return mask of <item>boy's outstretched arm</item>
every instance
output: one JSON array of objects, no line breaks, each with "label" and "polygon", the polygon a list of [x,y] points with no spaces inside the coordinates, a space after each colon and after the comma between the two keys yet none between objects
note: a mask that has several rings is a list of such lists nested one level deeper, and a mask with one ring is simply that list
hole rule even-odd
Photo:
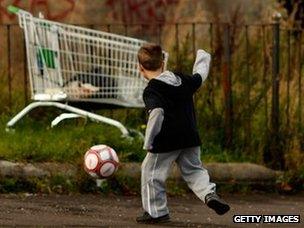
[{"label": "boy's outstretched arm", "polygon": [[201,82],[205,81],[208,75],[209,71],[210,63],[211,59],[211,55],[205,51],[201,49],[200,48],[197,52],[196,59],[193,68],[193,75],[198,74],[201,76]]},{"label": "boy's outstretched arm", "polygon": [[164,110],[161,108],[155,108],[151,110],[149,114],[149,117],[145,134],[145,139],[143,149],[150,151],[153,147],[152,148],[153,141],[155,137],[161,130],[162,125],[164,118]]}]

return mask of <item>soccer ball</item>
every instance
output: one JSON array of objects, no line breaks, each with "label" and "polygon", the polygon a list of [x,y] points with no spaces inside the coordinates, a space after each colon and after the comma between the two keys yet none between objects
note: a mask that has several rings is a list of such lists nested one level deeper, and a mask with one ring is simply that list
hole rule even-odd
[{"label": "soccer ball", "polygon": [[84,168],[86,172],[90,175],[95,178],[107,178],[113,175],[118,168],[119,162],[119,160],[115,150],[110,147],[106,145],[96,145],[92,147],[86,152],[86,153],[84,157]]}]

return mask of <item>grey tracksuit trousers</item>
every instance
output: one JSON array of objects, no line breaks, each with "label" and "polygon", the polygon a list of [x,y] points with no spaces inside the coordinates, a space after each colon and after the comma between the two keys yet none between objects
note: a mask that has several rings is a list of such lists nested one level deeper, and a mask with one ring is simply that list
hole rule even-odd
[{"label": "grey tracksuit trousers", "polygon": [[169,213],[167,206],[167,202],[165,188],[165,182],[173,162],[176,162],[181,172],[182,177],[187,183],[191,190],[203,201],[208,193],[215,191],[215,184],[209,182],[209,178],[208,171],[204,168],[202,166],[200,159],[200,147],[191,147],[193,148],[188,148],[165,153],[150,153],[148,152],[142,164],[141,189],[143,209],[153,217],[158,217]]}]

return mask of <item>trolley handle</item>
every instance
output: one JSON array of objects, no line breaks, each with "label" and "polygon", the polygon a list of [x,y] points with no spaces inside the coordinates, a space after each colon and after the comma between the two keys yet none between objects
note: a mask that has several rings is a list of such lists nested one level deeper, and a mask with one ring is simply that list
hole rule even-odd
[{"label": "trolley handle", "polygon": [[25,27],[23,26],[25,22],[25,18],[32,18],[32,17],[31,13],[28,12],[17,7],[13,5],[10,5],[7,7],[7,11],[11,13],[19,15],[18,16],[19,25],[21,28]]},{"label": "trolley handle", "polygon": [[21,9],[13,5],[9,5],[7,8],[7,9],[10,13],[17,14],[19,11]]}]

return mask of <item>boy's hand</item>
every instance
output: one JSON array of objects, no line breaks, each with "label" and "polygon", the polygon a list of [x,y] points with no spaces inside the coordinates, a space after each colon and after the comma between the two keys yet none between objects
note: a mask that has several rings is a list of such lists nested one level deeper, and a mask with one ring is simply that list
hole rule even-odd
[{"label": "boy's hand", "polygon": [[211,55],[207,52],[201,49],[200,48],[197,52],[196,59],[193,68],[193,74],[198,74],[202,77],[202,81],[203,81],[207,78],[209,71],[210,63],[211,59]]},{"label": "boy's hand", "polygon": [[151,146],[147,148],[143,148],[146,149],[147,152],[151,152],[153,148],[151,147],[153,146]]},{"label": "boy's hand", "polygon": [[149,118],[145,134],[145,139],[143,149],[147,150],[148,151],[152,151],[153,146],[153,142],[155,137],[161,130],[162,125],[164,118],[164,110],[161,108],[155,108],[151,110],[149,114]]}]

